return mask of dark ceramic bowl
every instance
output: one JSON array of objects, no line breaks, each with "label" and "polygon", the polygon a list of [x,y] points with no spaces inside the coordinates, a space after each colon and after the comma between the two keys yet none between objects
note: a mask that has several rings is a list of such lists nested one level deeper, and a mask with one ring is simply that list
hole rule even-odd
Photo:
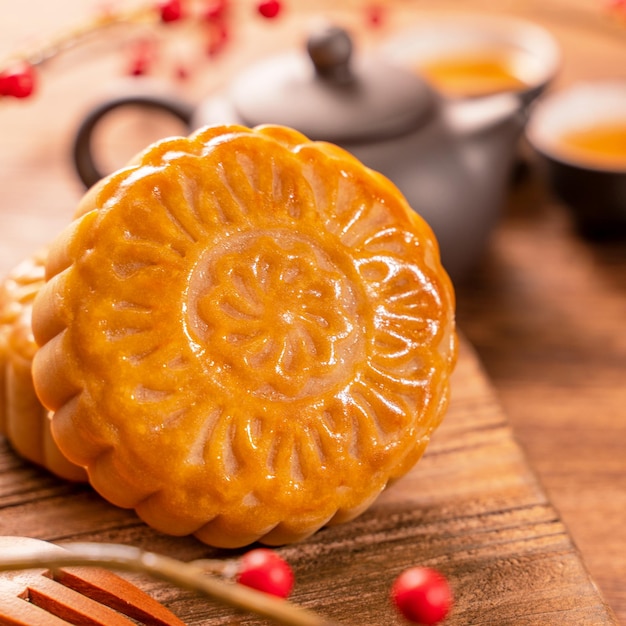
[{"label": "dark ceramic bowl", "polygon": [[[577,225],[583,234],[593,239],[626,238],[626,81],[594,81],[576,84],[546,96],[535,105],[525,133],[534,154],[539,171],[554,194],[571,210]],[[568,147],[563,138],[572,133],[588,132],[612,126],[623,131],[612,132],[614,152],[620,135],[623,143],[623,154],[609,158],[605,155]]]}]

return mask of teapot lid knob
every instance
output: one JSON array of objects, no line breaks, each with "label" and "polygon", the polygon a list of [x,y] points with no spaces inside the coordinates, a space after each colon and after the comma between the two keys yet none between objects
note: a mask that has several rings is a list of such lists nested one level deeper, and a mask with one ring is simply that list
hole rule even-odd
[{"label": "teapot lid knob", "polygon": [[307,50],[316,72],[319,77],[345,83],[352,78],[352,74],[350,64],[353,48],[352,40],[346,30],[337,26],[330,26],[313,33],[309,36],[307,43]]}]

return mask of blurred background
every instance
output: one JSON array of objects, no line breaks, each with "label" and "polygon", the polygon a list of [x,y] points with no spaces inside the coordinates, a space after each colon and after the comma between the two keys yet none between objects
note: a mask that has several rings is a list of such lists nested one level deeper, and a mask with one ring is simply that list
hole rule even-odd
[{"label": "blurred background", "polygon": [[[312,23],[323,18],[351,29],[357,52],[372,50],[410,25],[418,25],[434,12],[468,12],[520,16],[548,29],[562,51],[558,71],[547,94],[587,80],[626,79],[626,2],[593,0],[503,0],[499,3],[477,0],[316,1],[292,0],[266,4],[264,17],[255,2],[231,1],[227,15],[214,19],[220,3],[204,2],[205,19],[154,25],[142,22],[95,29],[90,36],[81,34],[97,17],[143,6],[147,3],[74,0],[24,0],[12,4],[4,0],[0,24],[0,59],[9,59],[18,51],[44,51],[52,57],[38,67],[34,94],[24,99],[0,98],[0,273],[4,273],[66,226],[84,189],[74,170],[71,157],[72,141],[81,120],[94,105],[133,86],[150,82],[193,103],[225,86],[240,71],[263,56],[301,47]],[[568,204],[557,198],[537,169],[530,145],[521,137],[516,161],[496,225],[480,257],[457,285],[459,327],[478,352],[516,434],[555,507],[559,510],[601,591],[622,623],[626,623],[626,298],[626,243],[618,238],[591,240],[579,233]],[[111,170],[158,136],[185,132],[185,126],[169,116],[144,110],[127,113],[102,125],[96,138],[104,167]]]}]

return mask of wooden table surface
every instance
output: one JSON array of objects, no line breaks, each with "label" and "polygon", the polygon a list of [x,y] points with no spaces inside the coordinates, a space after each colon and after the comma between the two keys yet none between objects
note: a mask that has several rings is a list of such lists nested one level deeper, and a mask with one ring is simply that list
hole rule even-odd
[{"label": "wooden table surface", "polygon": [[[513,186],[500,223],[480,265],[465,284],[458,286],[458,323],[481,358],[515,434],[582,555],[589,572],[619,620],[626,625],[626,386],[626,243],[593,244],[580,238],[573,229],[567,209],[553,199],[532,171]],[[81,51],[69,54],[47,67],[38,97],[26,103],[0,101],[0,275],[41,245],[66,224],[81,192],[68,160],[70,136],[85,108],[104,94],[123,66],[125,57],[111,52],[110,42],[94,42],[86,59]],[[585,0],[527,2],[501,2],[499,10],[528,16],[551,28],[563,48],[563,66],[554,88],[582,79],[626,76],[626,25],[608,21],[599,1]],[[87,17],[99,3],[82,0],[22,0],[0,16],[0,57],[11,50],[55,34]],[[290,44],[296,35],[287,17],[281,24],[242,26],[233,38],[240,51],[211,64],[202,79],[183,87],[192,96],[222,80],[250,51],[248,35],[255,33],[257,46],[267,50]],[[429,4],[415,0],[413,9],[406,1],[373,38],[383,35]],[[436,6],[487,8],[490,3],[473,0],[469,2],[439,2]]]},{"label": "wooden table surface", "polygon": [[[567,525],[591,573],[621,623],[626,624],[626,374],[626,239],[610,243],[590,243],[577,235],[567,208],[556,201],[533,172],[512,189],[504,215],[483,262],[467,284],[458,290],[458,321],[480,356],[516,434],[550,498]],[[626,21],[615,26],[602,12],[602,2],[563,2],[561,10],[550,9],[551,3],[526,3],[526,10],[520,12],[549,27],[557,37],[563,50],[563,66],[554,86],[555,90],[583,79],[626,78]]]}]

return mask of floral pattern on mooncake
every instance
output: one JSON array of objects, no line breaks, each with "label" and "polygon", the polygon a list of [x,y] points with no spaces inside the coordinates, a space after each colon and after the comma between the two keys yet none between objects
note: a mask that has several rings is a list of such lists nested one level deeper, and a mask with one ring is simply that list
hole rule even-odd
[{"label": "floral pattern on mooncake", "polygon": [[235,548],[259,540],[272,545],[302,539],[328,523],[344,522],[365,510],[390,481],[404,475],[421,456],[445,409],[456,352],[453,287],[441,266],[433,233],[388,180],[368,169],[345,151],[280,126],[204,128],[190,137],[168,139],[151,146],[128,167],[100,182],[84,199],[74,222],[52,245],[47,266],[49,280],[35,303],[33,328],[41,347],[35,359],[35,382],[42,401],[53,411],[53,432],[65,456],[88,470],[90,482],[105,498],[120,506],[131,507],[154,528],[176,535],[192,534],[212,545]]}]

